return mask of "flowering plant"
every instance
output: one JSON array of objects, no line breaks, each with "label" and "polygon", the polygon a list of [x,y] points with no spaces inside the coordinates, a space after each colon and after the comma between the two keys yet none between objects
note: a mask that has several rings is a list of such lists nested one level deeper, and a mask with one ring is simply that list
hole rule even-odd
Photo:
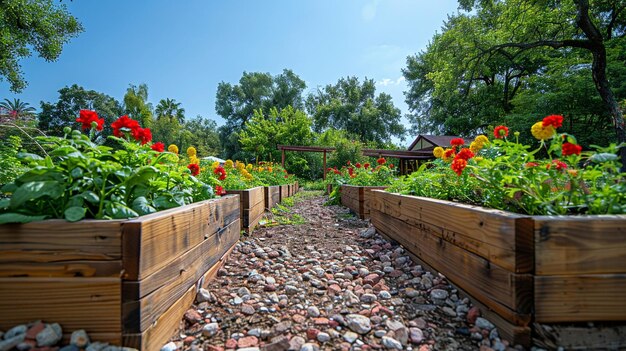
[{"label": "flowering plant", "polygon": [[[594,214],[617,214],[626,213],[626,173],[621,172],[617,150],[625,145],[611,145],[604,148],[593,146],[597,151],[583,151],[581,146],[577,144],[575,137],[566,133],[558,133],[557,129],[562,126],[563,116],[551,115],[534,124],[530,131],[540,144],[536,148],[518,143],[518,132],[514,133],[516,141],[508,140],[509,130],[504,126],[497,126],[494,131],[494,140],[490,141],[484,136],[478,136],[467,149],[460,145],[453,145],[449,150],[435,149],[433,153],[438,159],[426,167],[393,184],[389,191],[397,191],[410,194],[472,203],[498,209],[535,215]],[[545,157],[537,157],[543,153]]]},{"label": "flowering plant", "polygon": [[77,221],[85,218],[108,219],[130,218],[214,197],[212,188],[194,177],[192,171],[178,165],[176,155],[162,151],[162,145],[151,144],[151,132],[126,116],[122,116],[112,124],[114,135],[109,137],[119,145],[115,148],[96,144],[91,140],[101,127],[100,120],[94,111],[82,112],[77,122],[90,127],[90,137],[68,127],[64,129],[64,137],[37,137],[38,142],[45,148],[41,155],[22,153],[17,155],[29,168],[13,181],[2,187],[1,191],[11,196],[0,201],[0,223],[22,223],[49,218],[64,218],[69,221]]},{"label": "flowering plant", "polygon": [[392,183],[396,174],[394,165],[386,162],[388,161],[383,157],[379,157],[374,166],[369,163],[353,163],[348,160],[348,164],[340,169],[332,168],[327,168],[327,177],[326,184],[333,184],[333,192],[331,192],[329,202],[333,204],[338,203],[340,195],[339,191],[340,185],[369,186],[386,186]]}]

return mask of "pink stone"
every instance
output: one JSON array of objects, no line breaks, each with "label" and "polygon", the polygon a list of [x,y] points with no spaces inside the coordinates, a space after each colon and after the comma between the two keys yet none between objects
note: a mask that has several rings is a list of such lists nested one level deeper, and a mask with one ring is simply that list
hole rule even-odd
[{"label": "pink stone", "polygon": [[226,341],[225,346],[228,349],[235,349],[237,346],[237,340],[231,338]]},{"label": "pink stone", "polygon": [[481,315],[480,310],[478,307],[474,306],[475,307],[470,308],[468,312],[466,317],[469,324],[473,324],[475,323],[477,318]]},{"label": "pink stone", "polygon": [[237,344],[239,348],[252,347],[257,346],[259,341],[258,341],[257,337],[253,336],[245,336],[247,337],[240,338],[237,342]]}]

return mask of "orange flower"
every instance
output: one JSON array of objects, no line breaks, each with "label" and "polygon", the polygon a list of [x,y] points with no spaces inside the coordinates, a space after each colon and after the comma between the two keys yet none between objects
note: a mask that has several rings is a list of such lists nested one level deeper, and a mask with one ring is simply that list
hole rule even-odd
[{"label": "orange flower", "polygon": [[498,139],[501,139],[508,136],[509,132],[509,129],[505,126],[501,125],[494,128],[494,137]]},{"label": "orange flower", "polygon": [[386,163],[386,159],[383,157],[379,157],[381,158],[377,159],[377,163],[380,165],[382,165]]},{"label": "orange flower", "polygon": [[465,159],[459,158],[455,158],[452,163],[451,166],[452,170],[459,176],[461,175],[464,169],[467,165],[467,161]]}]

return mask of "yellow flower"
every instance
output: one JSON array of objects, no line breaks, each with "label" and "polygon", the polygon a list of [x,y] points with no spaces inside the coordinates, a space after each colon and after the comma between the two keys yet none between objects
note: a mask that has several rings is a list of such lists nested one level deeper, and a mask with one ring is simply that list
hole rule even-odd
[{"label": "yellow flower", "polygon": [[258,170],[259,172],[263,172],[264,170],[264,168],[263,167],[259,167]]},{"label": "yellow flower", "polygon": [[478,135],[475,139],[474,141],[479,144],[480,144],[481,148],[485,145],[484,144],[489,142],[489,139],[484,135]]},{"label": "yellow flower", "polygon": [[555,135],[556,131],[552,125],[544,126],[542,121],[535,123],[531,128],[531,132],[534,137],[539,140],[544,140],[552,138]]},{"label": "yellow flower", "polygon": [[444,152],[443,156],[442,154],[442,159],[446,162],[451,162],[454,158],[456,154],[455,155],[454,149],[446,149]]},{"label": "yellow flower", "polygon": [[273,168],[271,166],[269,167],[268,168],[268,172],[271,172],[269,173],[273,172]]},{"label": "yellow flower", "polygon": [[442,158],[444,154],[444,149],[441,147],[435,147],[433,151],[433,155],[437,158]]},{"label": "yellow flower", "polygon": [[245,169],[245,164],[241,162],[237,161],[236,160],[235,166],[237,170],[242,171]]},{"label": "yellow flower", "polygon": [[475,141],[472,141],[470,145],[470,150],[474,153],[476,154],[477,153],[483,148],[483,144],[479,142]]},{"label": "yellow flower", "polygon": [[230,169],[234,168],[234,164],[232,160],[229,159],[225,161],[224,168],[226,169]]},{"label": "yellow flower", "polygon": [[477,162],[483,161],[484,159],[485,158],[479,156],[477,157],[472,158]]},{"label": "yellow flower", "polygon": [[179,150],[177,146],[174,144],[172,144],[168,146],[168,151],[175,154],[178,154]]},{"label": "yellow flower", "polygon": [[245,178],[252,181],[253,177],[245,168],[241,170],[241,172],[244,177]]},{"label": "yellow flower", "polygon": [[253,167],[253,166],[252,164],[248,164],[246,167],[247,172],[248,171],[252,171]]},{"label": "yellow flower", "polygon": [[212,164],[212,169],[217,169],[215,168],[219,167],[220,164],[219,161],[214,161]]},{"label": "yellow flower", "polygon": [[187,150],[187,154],[189,158],[193,158],[191,157],[196,156],[197,152],[195,148],[192,146],[190,146]]},{"label": "yellow flower", "polygon": [[194,155],[193,155],[189,157],[190,163],[191,164],[198,164],[198,166],[200,162],[199,158]]}]

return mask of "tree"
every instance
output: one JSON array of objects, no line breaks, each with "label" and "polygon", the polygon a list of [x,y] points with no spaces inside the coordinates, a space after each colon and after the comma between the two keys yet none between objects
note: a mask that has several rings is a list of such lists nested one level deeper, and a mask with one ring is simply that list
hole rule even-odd
[{"label": "tree", "polygon": [[124,97],[124,111],[129,117],[138,121],[145,128],[151,127],[153,116],[152,109],[153,111],[152,105],[148,101],[148,88],[146,84],[141,84],[137,86],[131,84],[128,89]]},{"label": "tree", "polygon": [[51,135],[63,135],[62,129],[66,126],[77,128],[76,118],[79,116],[80,109],[86,109],[95,110],[101,118],[105,119],[105,124],[104,135],[111,135],[112,131],[109,125],[123,113],[122,105],[112,97],[92,90],[87,90],[75,84],[70,87],[65,87],[59,90],[59,100],[55,103],[41,102],[41,111],[39,114],[39,128]]},{"label": "tree", "polygon": [[185,117],[185,109],[181,107],[181,103],[177,103],[174,99],[165,98],[167,99],[161,99],[155,109],[155,112],[157,119],[168,118],[170,121],[176,119],[180,124],[184,123]]},{"label": "tree", "polygon": [[0,52],[0,81],[5,80],[10,84],[11,92],[21,92],[27,85],[21,70],[20,59],[32,56],[32,50],[36,51],[38,55],[47,61],[55,61],[60,56],[64,44],[68,42],[71,38],[77,36],[83,29],[77,19],[71,16],[64,5],[55,5],[52,0],[2,0],[0,4]]},{"label": "tree", "polygon": [[321,132],[328,129],[340,129],[352,133],[362,142],[374,142],[378,144],[389,142],[392,136],[404,138],[405,130],[400,122],[401,114],[400,110],[394,106],[390,95],[383,93],[376,96],[376,90],[374,81],[366,78],[361,85],[357,77],[353,77],[341,78],[336,85],[328,85],[314,94],[309,95],[306,102],[307,109],[313,117],[315,132]]},{"label": "tree", "polygon": [[250,73],[244,72],[237,85],[223,82],[219,83],[216,98],[216,113],[226,120],[226,124],[219,129],[220,135],[223,145],[222,157],[233,158],[240,155],[239,134],[245,126],[246,122],[253,116],[255,110],[270,111],[271,107],[280,110],[289,106],[299,107],[303,105],[303,92],[306,87],[306,83],[290,70],[285,69],[281,74],[273,77],[268,73],[254,72]]},{"label": "tree", "polygon": [[221,143],[216,122],[210,119],[204,118],[201,116],[196,116],[196,117],[185,122],[184,129],[191,133],[191,139],[187,142],[191,145],[195,146],[199,155],[206,156],[214,156],[218,155],[221,149]]},{"label": "tree", "polygon": [[[620,97],[616,95],[607,71],[611,65],[608,60],[607,49],[623,41],[626,35],[626,0],[579,0],[565,1],[543,0],[460,0],[460,4],[463,9],[470,12],[456,16],[449,20],[449,25],[455,25],[457,21],[470,22],[477,25],[462,27],[469,32],[460,38],[471,38],[474,34],[477,39],[461,41],[470,49],[463,52],[465,56],[459,56],[466,64],[460,66],[466,82],[486,71],[488,66],[507,61],[506,65],[512,67],[519,65],[519,69],[511,74],[519,75],[518,80],[523,80],[525,75],[542,74],[545,65],[541,63],[541,59],[550,60],[552,56],[561,57],[580,55],[590,63],[589,68],[596,90],[603,102],[606,111],[610,114],[617,141],[626,143],[626,134],[623,116],[618,104]],[[422,96],[440,97],[436,92],[441,81],[454,80],[454,70],[443,69],[437,74],[429,73],[433,89],[411,89],[406,100],[418,105],[414,98]],[[411,77],[410,85],[419,81],[413,74],[417,70],[412,70],[410,61],[407,75]],[[626,148],[621,148],[621,155],[626,167]],[[502,81],[502,69],[493,72]],[[443,101],[431,101],[432,106],[436,106]],[[467,88],[471,89],[478,85],[467,84]]]},{"label": "tree", "polygon": [[[33,118],[35,114],[35,108],[29,105],[29,104],[18,99],[13,99],[13,101],[4,98],[4,102],[0,102],[0,111],[4,110],[5,112],[1,113],[3,118],[7,118],[11,121],[14,121]],[[4,116],[6,113],[6,117]]]}]

